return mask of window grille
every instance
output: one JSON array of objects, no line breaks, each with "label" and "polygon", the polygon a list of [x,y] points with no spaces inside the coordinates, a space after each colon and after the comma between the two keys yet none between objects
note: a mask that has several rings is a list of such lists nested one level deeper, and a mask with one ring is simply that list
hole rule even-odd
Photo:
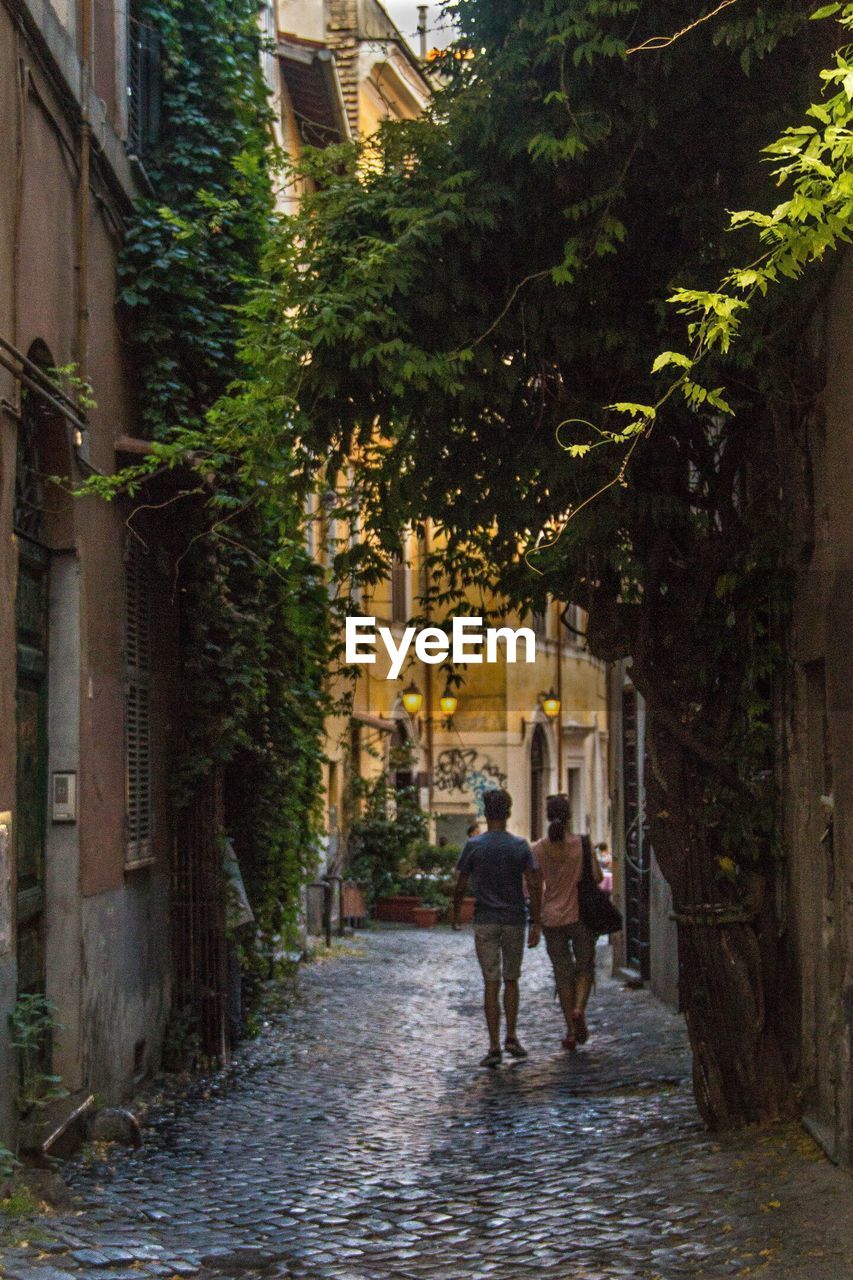
[{"label": "window grille", "polygon": [[43,481],[39,453],[39,436],[40,414],[31,392],[25,391],[22,397],[22,412],[17,435],[17,454],[14,495],[13,526],[14,531],[40,543],[44,538],[43,515],[44,503]]},{"label": "window grille", "polygon": [[152,841],[151,728],[150,724],[151,618],[152,575],[149,555],[138,539],[132,536],[128,542],[125,567],[125,656],[126,678],[125,719],[126,795],[126,866],[131,867],[151,862],[153,854]]},{"label": "window grille", "polygon": [[133,5],[128,25],[128,151],[141,158],[149,154],[159,141],[161,109],[161,42],[159,33],[151,26],[134,15]]}]

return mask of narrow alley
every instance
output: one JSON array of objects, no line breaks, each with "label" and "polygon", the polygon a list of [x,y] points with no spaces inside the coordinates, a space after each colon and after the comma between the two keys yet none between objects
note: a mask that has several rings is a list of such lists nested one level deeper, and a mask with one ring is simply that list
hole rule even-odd
[{"label": "narrow alley", "polygon": [[406,1280],[541,1277],[636,1280],[652,1277],[754,1275],[800,1280],[836,1280],[853,1272],[850,1179],[824,1161],[798,1126],[781,1127],[720,1140],[705,1133],[694,1112],[683,1023],[644,992],[627,991],[600,973],[588,1047],[571,1057],[559,1049],[559,1023],[544,949],[528,954],[523,983],[522,1032],[531,1056],[493,1072],[481,1070],[480,978],[473,958],[470,931],[373,930],[342,945],[338,955],[303,968],[297,1003],[271,1015],[263,1033],[227,1071],[150,1111],[143,1149],[75,1163],[68,1171],[73,1207],[24,1228],[6,1227],[1,1261],[4,1280],[61,1280],[69,1274],[115,1280],[178,1276],[268,1276],[309,1280]]}]

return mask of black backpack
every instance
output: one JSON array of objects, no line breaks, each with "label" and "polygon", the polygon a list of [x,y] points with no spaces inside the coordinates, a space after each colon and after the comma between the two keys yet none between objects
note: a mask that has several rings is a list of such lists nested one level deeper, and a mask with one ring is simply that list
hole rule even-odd
[{"label": "black backpack", "polygon": [[578,884],[578,899],[580,919],[595,936],[620,932],[623,927],[622,915],[613,903],[609,895],[599,887],[594,878],[592,870],[592,850],[590,836],[582,835],[583,867],[581,878]]}]

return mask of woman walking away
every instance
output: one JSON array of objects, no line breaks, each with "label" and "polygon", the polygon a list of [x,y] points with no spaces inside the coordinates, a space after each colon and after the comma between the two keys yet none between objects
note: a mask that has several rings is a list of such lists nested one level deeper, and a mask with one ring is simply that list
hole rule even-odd
[{"label": "woman walking away", "polygon": [[[552,964],[557,991],[566,1022],[567,1032],[562,1044],[570,1052],[588,1039],[585,1011],[595,975],[595,936],[579,918],[578,887],[583,871],[582,836],[568,832],[570,805],[567,795],[554,795],[547,798],[548,835],[533,845],[533,852],[543,876],[542,923],[547,951]],[[597,883],[601,882],[603,875],[597,859],[593,853],[592,870]]]}]

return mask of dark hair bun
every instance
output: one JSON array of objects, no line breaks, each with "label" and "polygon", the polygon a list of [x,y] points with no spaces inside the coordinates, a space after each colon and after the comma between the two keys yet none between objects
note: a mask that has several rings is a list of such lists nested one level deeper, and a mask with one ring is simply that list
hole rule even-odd
[{"label": "dark hair bun", "polygon": [[559,843],[564,839],[570,819],[571,810],[569,798],[565,793],[548,796],[546,802],[546,812],[549,823],[548,837],[552,842]]}]

